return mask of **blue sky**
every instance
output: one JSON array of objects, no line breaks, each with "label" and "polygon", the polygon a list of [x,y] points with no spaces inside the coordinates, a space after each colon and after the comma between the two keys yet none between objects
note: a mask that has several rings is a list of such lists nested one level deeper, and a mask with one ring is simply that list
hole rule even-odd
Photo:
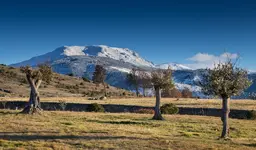
[{"label": "blue sky", "polygon": [[155,63],[177,62],[184,64],[204,64],[205,57],[209,61],[219,59],[225,51],[234,55],[239,54],[241,57],[241,66],[251,70],[256,70],[256,63],[255,59],[256,53],[256,2],[252,0],[206,0],[135,0],[124,1],[116,0],[85,0],[53,1],[48,0],[40,1],[28,1],[30,0],[16,1],[0,1],[0,63],[4,63],[9,64],[21,61],[51,51],[60,46],[67,45],[106,45],[118,47],[125,47],[136,51],[143,57]]}]

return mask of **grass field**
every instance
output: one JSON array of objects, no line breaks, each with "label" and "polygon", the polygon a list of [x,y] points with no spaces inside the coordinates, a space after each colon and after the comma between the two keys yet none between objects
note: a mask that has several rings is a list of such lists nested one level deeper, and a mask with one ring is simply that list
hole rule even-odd
[{"label": "grass field", "polygon": [[177,115],[165,115],[166,121],[157,121],[149,120],[153,115],[139,114],[133,114],[125,113],[119,114],[97,113],[73,112],[46,112],[42,115],[27,115],[17,114],[18,111],[0,110],[0,149],[54,149],[58,150],[63,149],[67,150],[72,149],[129,149],[133,150],[138,149],[221,149],[256,149],[256,121],[250,120],[244,120],[230,119],[231,128],[230,133],[231,139],[226,141],[218,139],[221,129],[221,123],[220,119],[216,117],[212,117]]},{"label": "grass field", "polygon": [[[49,97],[47,98],[41,98],[42,103],[43,102],[58,102],[61,100],[63,100],[69,103],[84,103],[89,104],[89,103],[110,104],[131,105],[146,106],[152,106],[152,108],[155,104],[155,98],[130,98],[110,99],[112,98],[105,100],[89,100],[85,97]],[[193,99],[186,99],[182,98],[178,100],[173,98],[162,98],[161,100],[161,104],[169,103],[173,103],[180,107],[186,107],[207,108],[221,108],[222,102],[221,104],[221,100],[214,99],[208,100],[210,99],[197,99],[199,100]],[[230,104],[231,108],[232,109],[233,109],[256,110],[256,100],[231,100]],[[3,101],[28,101],[28,98],[8,98],[4,97],[6,98],[0,98],[0,102]]]}]

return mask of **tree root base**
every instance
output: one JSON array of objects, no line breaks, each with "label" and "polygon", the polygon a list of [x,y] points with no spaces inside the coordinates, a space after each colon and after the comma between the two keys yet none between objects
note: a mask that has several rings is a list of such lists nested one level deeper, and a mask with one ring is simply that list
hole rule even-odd
[{"label": "tree root base", "polygon": [[151,119],[154,120],[166,120],[161,116],[155,116]]},{"label": "tree root base", "polygon": [[34,107],[28,106],[26,107],[19,113],[24,114],[42,114],[42,110],[43,111],[40,107]]}]

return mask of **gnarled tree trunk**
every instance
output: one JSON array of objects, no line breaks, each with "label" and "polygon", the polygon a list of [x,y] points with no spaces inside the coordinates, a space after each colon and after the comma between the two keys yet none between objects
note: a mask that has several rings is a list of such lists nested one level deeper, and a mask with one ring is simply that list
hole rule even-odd
[{"label": "gnarled tree trunk", "polygon": [[221,133],[221,138],[228,138],[229,134],[229,127],[228,120],[230,111],[229,104],[229,98],[227,97],[222,97],[222,114],[221,119],[223,124],[222,135]]},{"label": "gnarled tree trunk", "polygon": [[21,113],[27,114],[31,114],[40,113],[42,110],[40,106],[40,98],[38,90],[42,81],[43,80],[37,80],[33,79],[31,74],[27,73],[26,76],[31,89],[30,94],[29,102],[28,103],[25,107]]},{"label": "gnarled tree trunk", "polygon": [[164,120],[164,119],[161,114],[160,107],[161,92],[161,89],[158,87],[156,87],[155,90],[156,102],[155,106],[155,110],[154,115],[152,119],[155,120]]}]

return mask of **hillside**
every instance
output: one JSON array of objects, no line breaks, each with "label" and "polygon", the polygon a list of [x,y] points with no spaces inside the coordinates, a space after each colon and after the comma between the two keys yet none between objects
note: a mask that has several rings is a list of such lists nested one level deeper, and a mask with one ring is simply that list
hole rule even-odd
[{"label": "hillside", "polygon": [[[135,90],[131,86],[127,84],[126,80],[126,76],[129,71],[134,67],[138,67],[147,71],[151,71],[158,68],[165,69],[170,66],[173,71],[173,79],[175,83],[176,88],[180,90],[186,88],[190,89],[195,97],[206,97],[201,93],[201,89],[196,83],[201,79],[202,69],[194,70],[184,65],[176,63],[155,64],[143,58],[136,52],[127,48],[121,48],[111,47],[103,45],[98,46],[63,46],[58,48],[51,52],[38,56],[34,57],[30,59],[16,64],[12,64],[11,66],[18,67],[27,65],[34,66],[41,63],[45,62],[49,62],[55,72],[66,75],[71,73],[78,77],[86,77],[91,79],[96,64],[102,65],[107,70],[107,74],[106,81],[109,85],[116,87],[123,88],[127,90]],[[245,92],[256,92],[255,83]],[[250,74],[249,77],[254,82],[256,78],[254,74]],[[148,89],[148,95],[152,95],[152,91]],[[248,98],[247,93],[244,94],[246,95],[239,98]]]},{"label": "hillside", "polygon": [[[41,96],[44,97],[84,97],[82,96],[88,97],[92,97],[102,95],[103,86],[101,85],[97,85],[89,81],[85,81],[81,78],[77,77],[71,77],[71,76],[54,73],[52,81],[50,84],[43,82],[39,90]],[[6,66],[4,65],[0,65],[0,97],[6,96],[9,97],[28,97],[29,95],[29,91],[30,89],[28,85],[24,74],[20,72],[19,68],[15,68]],[[124,94],[122,93],[128,93],[125,95],[132,94],[129,92],[115,87],[109,86],[108,85],[107,91],[110,96],[119,96]]]},{"label": "hillside", "polygon": [[157,65],[141,57],[139,54],[132,50],[125,48],[119,48],[100,45],[98,46],[66,46],[60,47],[51,52],[38,56],[32,58],[16,64],[12,64],[11,66],[16,67],[24,66],[26,65],[35,66],[38,64],[45,62],[50,62],[55,72],[62,74],[68,74],[72,73],[76,76],[81,77],[85,76],[91,79],[94,68],[97,63],[105,67],[107,71],[107,75],[106,82],[112,86],[123,88],[130,90],[134,88],[128,85],[125,79],[127,74],[132,68],[137,67],[149,71],[153,69],[161,68],[163,69],[169,66],[174,70],[177,71],[174,75],[174,79],[177,88],[181,90],[186,87],[193,91],[195,95],[200,95],[200,88],[194,84],[194,79],[196,79],[198,71],[189,69],[190,68],[180,64],[174,63],[169,63]]}]

